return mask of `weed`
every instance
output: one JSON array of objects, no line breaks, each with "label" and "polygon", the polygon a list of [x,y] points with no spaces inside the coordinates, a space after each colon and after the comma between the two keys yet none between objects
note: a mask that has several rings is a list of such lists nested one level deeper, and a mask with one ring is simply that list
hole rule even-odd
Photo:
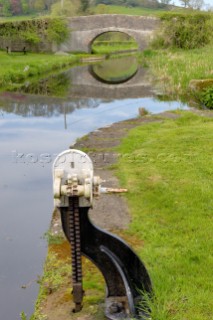
[{"label": "weed", "polygon": [[48,244],[48,245],[57,244],[62,244],[60,243],[64,242],[64,236],[61,234],[52,234],[52,232],[51,231],[47,231],[46,233],[45,231],[44,238],[47,240]]},{"label": "weed", "polygon": [[203,91],[201,92],[200,97],[201,102],[208,108],[211,109],[213,109],[213,87],[208,87],[210,88],[207,88]]},{"label": "weed", "polygon": [[20,314],[20,319],[23,320],[27,320],[27,317],[24,311],[23,310]]},{"label": "weed", "polygon": [[146,108],[142,107],[140,107],[139,110],[139,115],[140,117],[145,116],[149,114],[149,112]]}]

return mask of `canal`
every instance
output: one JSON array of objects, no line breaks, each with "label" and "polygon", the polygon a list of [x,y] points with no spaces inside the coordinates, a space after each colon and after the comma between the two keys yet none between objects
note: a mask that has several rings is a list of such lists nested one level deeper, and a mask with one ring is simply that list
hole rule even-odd
[{"label": "canal", "polygon": [[[131,57],[124,60],[110,60],[91,66],[78,66],[60,74],[43,79],[35,83],[26,82],[17,92],[1,92],[0,97],[0,168],[1,172],[0,187],[0,305],[0,318],[6,320],[19,320],[21,311],[25,312],[28,316],[32,313],[39,288],[37,282],[38,278],[42,273],[42,268],[46,253],[47,246],[44,236],[49,227],[53,210],[52,181],[51,167],[56,154],[66,149],[78,139],[84,135],[101,127],[108,126],[113,123],[139,116],[139,109],[144,108],[150,112],[155,113],[187,107],[179,102],[167,102],[159,101],[156,97],[156,93],[150,85],[148,74],[142,69],[138,68],[135,58]],[[127,67],[127,72],[123,71],[123,66]]]}]

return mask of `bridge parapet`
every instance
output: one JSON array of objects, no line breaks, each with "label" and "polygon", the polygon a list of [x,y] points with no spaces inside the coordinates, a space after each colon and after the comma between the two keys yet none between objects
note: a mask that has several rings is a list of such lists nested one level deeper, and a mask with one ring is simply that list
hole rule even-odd
[{"label": "bridge parapet", "polygon": [[69,25],[71,29],[79,31],[96,29],[99,28],[103,28],[114,27],[127,29],[144,30],[152,30],[157,27],[158,27],[159,23],[159,19],[154,17],[146,16],[118,15],[120,14],[102,14],[100,15],[80,16],[69,18]]}]

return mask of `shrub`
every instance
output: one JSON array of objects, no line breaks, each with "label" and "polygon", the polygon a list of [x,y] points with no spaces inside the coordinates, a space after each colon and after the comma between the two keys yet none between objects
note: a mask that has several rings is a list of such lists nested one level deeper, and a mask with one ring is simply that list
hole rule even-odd
[{"label": "shrub", "polygon": [[52,42],[52,41],[58,43],[56,44],[60,44],[60,43],[68,38],[69,32],[67,24],[65,20],[61,18],[53,18],[55,19],[50,19],[47,30],[47,36],[48,40]]},{"label": "shrub", "polygon": [[212,24],[208,23],[211,19],[211,14],[205,13],[192,13],[188,14],[168,14],[161,16],[162,24],[161,30],[156,37],[153,42],[153,47],[173,47],[185,49],[192,49],[202,47],[209,43],[211,39],[213,30]]},{"label": "shrub", "polygon": [[0,22],[0,38],[4,39],[13,40],[23,40],[31,44],[37,44],[41,42],[46,40],[50,42],[55,42],[58,44],[62,42],[67,38],[69,33],[67,25],[65,20],[61,18],[44,18],[42,19],[28,20],[18,21]]},{"label": "shrub", "polygon": [[21,33],[21,38],[25,40],[28,43],[32,44],[36,44],[40,42],[41,40],[40,38],[35,31],[26,31]]},{"label": "shrub", "polygon": [[207,88],[201,92],[200,97],[201,102],[208,108],[211,109],[213,109],[213,87],[209,87]]}]

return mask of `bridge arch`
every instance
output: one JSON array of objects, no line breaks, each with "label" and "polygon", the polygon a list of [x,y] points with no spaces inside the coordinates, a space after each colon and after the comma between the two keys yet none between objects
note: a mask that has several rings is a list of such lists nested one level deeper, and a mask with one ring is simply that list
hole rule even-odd
[{"label": "bridge arch", "polygon": [[101,15],[81,16],[77,17],[69,18],[68,23],[70,30],[70,36],[68,40],[61,45],[56,49],[62,50],[66,52],[77,51],[90,52],[90,46],[94,39],[101,34],[111,31],[115,31],[124,33],[130,36],[135,39],[139,46],[139,49],[142,50],[146,48],[149,42],[153,35],[153,32],[158,28],[159,24],[159,19],[153,17],[141,16],[120,15],[116,14],[105,14]]},{"label": "bridge arch", "polygon": [[129,36],[137,43],[138,43],[137,38],[136,40],[134,36],[130,34],[132,32],[128,32],[127,34],[127,31],[123,32],[124,31],[120,31],[122,30],[118,28],[115,29],[111,28],[111,30],[104,31],[102,30],[101,34],[99,30],[99,33],[97,30],[97,34],[93,40],[91,40],[91,42],[89,44],[89,52],[91,53],[92,50],[91,49],[92,45],[97,38],[102,35],[107,34],[110,32],[118,32],[124,35],[128,35]]}]

